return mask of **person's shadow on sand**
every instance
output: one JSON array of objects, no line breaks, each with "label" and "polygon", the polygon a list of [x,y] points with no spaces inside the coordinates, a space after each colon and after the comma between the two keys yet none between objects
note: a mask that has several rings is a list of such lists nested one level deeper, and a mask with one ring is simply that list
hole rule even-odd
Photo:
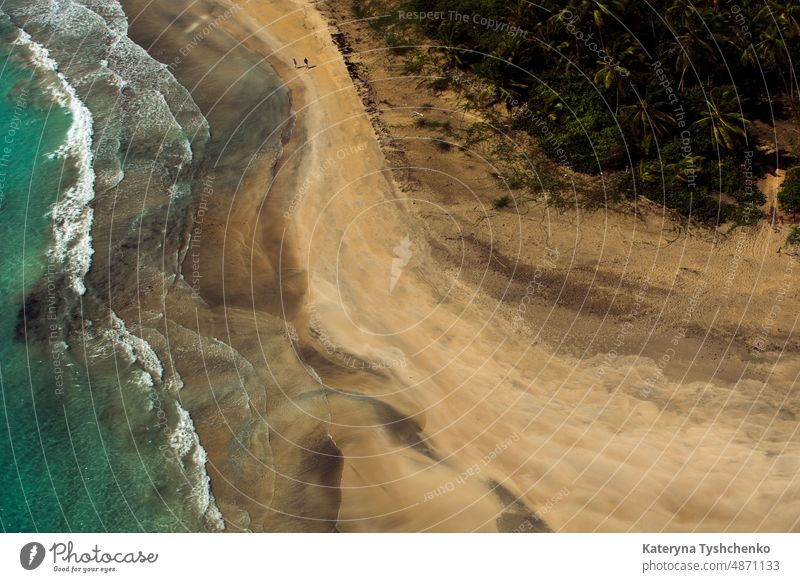
[{"label": "person's shadow on sand", "polygon": [[[308,60],[306,57],[304,60],[304,64],[303,66],[308,69],[315,68],[316,68],[316,65],[310,65]],[[301,67],[297,62],[296,58],[292,58],[295,69],[301,68]]]}]

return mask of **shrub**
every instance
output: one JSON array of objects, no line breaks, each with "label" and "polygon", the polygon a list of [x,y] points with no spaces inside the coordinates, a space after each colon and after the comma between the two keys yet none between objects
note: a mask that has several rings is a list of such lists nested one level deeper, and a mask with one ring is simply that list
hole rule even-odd
[{"label": "shrub", "polygon": [[419,54],[414,54],[405,60],[403,67],[405,71],[410,74],[419,74],[423,70],[428,59],[425,55]]},{"label": "shrub", "polygon": [[595,174],[623,169],[629,164],[626,144],[632,141],[622,132],[601,96],[596,93],[583,77],[569,74],[552,77],[536,87],[528,103],[530,115],[518,116],[513,125],[527,131],[536,138],[545,153],[556,163],[564,163],[565,157],[574,169],[583,173]]},{"label": "shrub", "polygon": [[727,158],[718,164],[714,169],[718,171],[718,175],[714,175],[713,180],[718,182],[719,190],[724,193],[734,197],[738,202],[744,206],[762,206],[766,201],[766,197],[762,191],[756,187],[754,179],[748,185],[744,172],[743,164],[735,164],[731,158]]},{"label": "shrub", "polygon": [[413,41],[404,35],[391,30],[390,30],[385,33],[384,38],[387,44],[393,53],[400,55],[406,54],[415,50]]},{"label": "shrub", "polygon": [[509,195],[504,195],[494,200],[493,204],[495,209],[500,209],[508,207],[511,203],[511,199]]},{"label": "shrub", "polygon": [[751,204],[745,204],[737,207],[734,212],[732,212],[731,218],[740,226],[755,226],[762,217],[761,209]]},{"label": "shrub", "polygon": [[787,238],[787,245],[796,245],[800,244],[800,226],[793,226]]},{"label": "shrub", "polygon": [[782,185],[778,195],[778,199],[782,207],[789,212],[796,212],[800,211],[800,165],[795,165],[788,169]]},{"label": "shrub", "polygon": [[[769,57],[758,61],[740,58],[749,38],[772,34],[774,23],[768,18],[753,18],[747,32],[732,30],[728,42],[715,45],[716,55],[704,55],[703,42],[711,42],[711,37],[683,45],[670,26],[655,25],[649,3],[614,2],[610,3],[539,0],[537,6],[552,16],[530,8],[531,3],[502,0],[400,0],[399,5],[409,11],[430,12],[459,11],[517,27],[520,31],[533,32],[549,50],[544,50],[528,39],[494,27],[478,26],[470,19],[427,18],[419,20],[397,19],[393,25],[432,37],[431,55],[445,55],[446,71],[457,68],[458,77],[430,81],[436,91],[455,85],[462,72],[484,81],[481,91],[464,90],[472,106],[499,110],[503,104],[514,119],[512,127],[528,132],[542,146],[536,149],[555,162],[587,174],[637,168],[642,161],[656,164],[663,171],[642,176],[652,197],[677,210],[712,220],[737,215],[746,222],[756,219],[765,200],[761,192],[747,184],[743,171],[743,148],[759,144],[755,134],[748,133],[746,120],[771,122],[777,104],[787,92],[785,62],[776,54],[787,47],[759,45]],[[642,55],[672,53],[691,57],[692,70],[660,69]],[[786,209],[800,212],[800,179],[789,180],[780,202]],[[577,38],[596,38],[628,74],[610,70],[589,43]],[[686,2],[664,2],[659,10],[684,15]],[[570,26],[558,13],[567,7],[578,23]],[[666,185],[666,195],[661,190],[661,173],[678,177]],[[786,40],[795,54],[800,48],[800,37]],[[479,143],[481,132],[469,134],[466,144]],[[363,0],[372,6],[378,0]]]},{"label": "shrub", "polygon": [[446,76],[441,76],[433,79],[429,82],[431,89],[436,92],[441,92],[449,88],[451,81],[450,77]]}]

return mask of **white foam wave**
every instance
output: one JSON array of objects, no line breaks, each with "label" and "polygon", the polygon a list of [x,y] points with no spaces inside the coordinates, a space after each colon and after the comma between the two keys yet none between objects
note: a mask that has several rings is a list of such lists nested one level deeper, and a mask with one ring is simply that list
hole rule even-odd
[{"label": "white foam wave", "polygon": [[58,71],[58,64],[50,57],[48,49],[37,43],[23,30],[14,44],[26,47],[32,55],[32,63],[41,70],[55,73],[59,83],[52,83],[49,88],[57,103],[71,112],[72,122],[64,142],[51,156],[57,159],[71,159],[75,161],[77,172],[75,184],[60,195],[51,210],[54,242],[48,253],[49,259],[64,265],[69,284],[75,292],[81,295],[85,292],[84,278],[90,267],[93,250],[91,243],[91,227],[94,211],[88,206],[94,197],[94,176],[92,147],[93,117],[64,75]]},{"label": "white foam wave", "polygon": [[[189,412],[175,402],[178,423],[169,435],[168,442],[189,478],[192,488],[190,496],[200,514],[204,516],[212,528],[224,529],[222,517],[214,502],[210,487],[210,479],[206,471],[207,454],[200,442]],[[159,357],[149,343],[128,330],[123,320],[111,310],[111,325],[105,332],[106,337],[113,342],[114,346],[121,348],[126,355],[129,363],[138,365],[143,369],[137,383],[142,386],[155,389],[155,383],[161,383],[164,369]],[[183,384],[176,372],[170,379],[170,387],[179,390]]]},{"label": "white foam wave", "polygon": [[49,55],[49,51],[44,47],[35,42],[25,31],[20,30],[18,38],[14,42],[15,45],[26,47],[31,54],[31,61],[34,66],[42,70],[57,72],[58,68],[57,64]]},{"label": "white foam wave", "polygon": [[133,374],[133,380],[137,385],[147,389],[153,388],[154,386],[152,378],[150,374],[143,370],[136,370]]},{"label": "white foam wave", "polygon": [[122,349],[126,355],[130,364],[138,364],[151,378],[151,386],[156,382],[161,382],[163,375],[163,366],[158,356],[150,345],[143,339],[135,335],[128,330],[124,322],[115,312],[111,311],[111,325],[104,332],[107,339],[111,341],[113,345]]},{"label": "white foam wave", "polygon": [[[72,123],[65,143],[53,154],[54,158],[75,160],[78,174],[75,185],[62,195],[52,210],[55,241],[48,257],[65,265],[70,285],[80,294],[85,293],[84,278],[92,262],[91,229],[93,214],[89,204],[95,195],[95,180],[99,178],[106,187],[119,182],[123,176],[121,166],[113,166],[97,177],[93,168],[93,120],[91,112],[82,102],[74,88],[93,87],[107,71],[114,76],[109,84],[121,92],[122,87],[131,86],[138,98],[130,98],[126,110],[134,115],[130,126],[162,135],[171,134],[166,146],[175,146],[176,155],[163,158],[168,165],[192,163],[193,153],[187,136],[208,136],[208,125],[190,95],[165,66],[151,58],[146,51],[127,37],[127,20],[120,5],[112,0],[52,0],[48,3],[28,2],[14,3],[15,18],[47,32],[65,46],[81,46],[81,51],[69,65],[81,71],[72,85],[59,69],[59,65],[47,49],[22,32],[16,42],[28,48],[34,65],[58,78],[50,87],[55,101],[72,112]],[[207,454],[201,445],[190,414],[175,401],[177,425],[170,434],[168,444],[175,453],[192,486],[191,498],[212,529],[225,529],[222,516],[214,502],[206,469]],[[112,311],[110,329],[104,331],[117,349],[121,349],[128,361],[142,369],[131,371],[135,384],[150,390],[179,391],[183,384],[177,374],[172,374],[164,381],[164,368],[157,354],[145,340],[128,331],[123,321]],[[99,143],[98,160],[111,157],[115,138],[119,147],[121,132],[104,126],[106,144]],[[80,68],[81,58],[87,66],[91,57],[103,70],[92,72],[91,67]],[[173,196],[180,196],[183,192],[178,188],[169,192]]]},{"label": "white foam wave", "polygon": [[[206,452],[200,443],[190,413],[178,405],[178,424],[170,436],[170,444],[185,468],[193,472],[190,475],[193,485],[189,498],[196,504],[197,510],[204,516],[210,527],[220,530],[224,529],[224,522],[221,514],[215,503],[211,490],[210,478],[205,468],[208,459]],[[189,461],[188,466],[183,462],[184,458]]]},{"label": "white foam wave", "polygon": [[115,0],[77,0],[77,3],[92,11],[104,20],[109,28],[118,34],[123,35],[127,35],[128,27],[128,22],[127,17],[120,3]]}]

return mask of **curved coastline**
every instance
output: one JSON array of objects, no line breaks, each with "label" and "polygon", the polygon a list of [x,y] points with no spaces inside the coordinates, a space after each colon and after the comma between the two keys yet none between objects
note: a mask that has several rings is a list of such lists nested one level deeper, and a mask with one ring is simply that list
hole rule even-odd
[{"label": "curved coastline", "polygon": [[[131,36],[163,62],[173,63],[173,73],[192,94],[211,125],[211,139],[203,170],[195,179],[200,191],[181,242],[182,273],[163,297],[162,349],[173,352],[173,362],[182,379],[181,402],[190,411],[208,455],[212,489],[229,531],[333,531],[339,506],[338,478],[340,456],[327,431],[325,406],[311,403],[313,421],[305,422],[306,412],[293,406],[293,395],[305,391],[310,377],[293,355],[280,305],[280,260],[270,239],[280,229],[279,197],[271,186],[275,172],[300,134],[290,110],[296,102],[263,58],[246,43],[241,12],[224,3],[174,3],[169,6],[130,1],[124,3],[131,20]],[[203,42],[193,42],[198,33]]]},{"label": "curved coastline", "polygon": [[[436,204],[408,184],[397,185],[379,143],[392,150],[394,135],[371,124],[377,100],[364,104],[331,37],[330,20],[308,2],[277,0],[266,5],[247,4],[236,23],[228,22],[229,31],[270,61],[291,90],[298,123],[275,178],[275,196],[261,212],[262,228],[252,238],[260,247],[248,255],[257,259],[276,244],[277,211],[290,209],[295,194],[303,194],[286,220],[280,248],[291,250],[292,269],[281,269],[278,289],[287,298],[293,354],[308,373],[290,390],[283,384],[278,408],[311,405],[298,420],[301,429],[310,418],[316,418],[342,456],[336,529],[343,531],[581,531],[759,529],[797,527],[781,512],[797,502],[777,503],[796,480],[796,438],[777,465],[772,447],[742,429],[740,416],[697,406],[696,397],[710,386],[733,409],[769,405],[767,393],[780,399],[783,386],[758,373],[745,380],[754,392],[745,394],[724,374],[686,378],[660,377],[660,344],[651,352],[619,358],[619,369],[597,371],[595,358],[582,359],[543,343],[520,341],[535,336],[535,330],[523,329],[507,313],[518,305],[508,278],[499,281],[499,301],[483,288],[488,263],[499,257],[489,238],[488,259],[469,266],[477,271],[461,280],[457,252],[441,254],[442,238],[478,228],[452,215],[446,195]],[[604,216],[600,215],[584,230],[564,226],[559,239],[564,254],[579,262],[574,235],[584,236],[602,253],[605,249]],[[765,433],[794,434],[795,421],[773,422],[768,413],[753,419]],[[251,305],[258,305],[271,277],[249,279],[243,293]],[[383,81],[390,89],[401,73],[384,63],[387,77],[360,77],[367,93]],[[709,508],[706,502],[715,485],[726,482],[727,498]],[[517,250],[513,266],[524,272],[537,261]],[[531,224],[510,243],[548,235]],[[722,458],[749,458],[747,472],[718,460]],[[342,153],[344,163],[327,164],[344,147],[362,144],[355,154]],[[780,375],[790,374],[795,360],[792,354],[780,362]],[[643,398],[637,383],[661,378]],[[407,108],[390,105],[395,96],[388,91],[387,116]],[[313,56],[311,69],[292,66],[304,56]],[[675,359],[677,371],[694,360],[690,354]],[[547,322],[549,304],[530,316]],[[284,442],[287,435],[276,425],[272,442]],[[669,280],[671,267],[659,265],[658,277]],[[568,312],[567,325],[584,312],[579,307]],[[456,221],[455,234],[435,222]],[[677,431],[703,438],[675,439]],[[705,288],[681,296],[690,302]],[[685,343],[702,344],[702,332]],[[642,236],[660,241],[660,230]],[[612,247],[622,257],[628,247]],[[750,474],[771,476],[754,482]],[[702,251],[692,260],[706,260]]]},{"label": "curved coastline", "polygon": [[[167,5],[127,0],[132,36],[161,62],[175,63],[174,73],[189,90],[212,127],[208,161],[195,180],[203,186],[193,211],[203,219],[185,226],[181,240],[182,272],[162,293],[141,293],[131,320],[143,312],[146,339],[165,354],[184,384],[178,397],[191,414],[207,453],[212,489],[229,531],[476,531],[625,530],[634,527],[645,530],[739,528],[792,527],[773,501],[793,482],[794,452],[783,457],[789,469],[775,467],[770,449],[741,430],[736,417],[696,415],[695,398],[701,382],[688,391],[665,377],[652,398],[640,398],[635,382],[659,374],[658,361],[647,357],[625,359],[632,373],[603,370],[547,346],[517,341],[519,332],[502,309],[508,280],[499,302],[481,292],[482,279],[461,281],[452,261],[444,261],[419,209],[430,202],[396,185],[379,143],[392,137],[376,131],[330,35],[326,19],[308,2],[277,0],[269,3],[179,2]],[[775,477],[760,488],[740,471],[716,459],[750,458],[749,471]],[[724,378],[713,378],[714,387],[740,407],[751,403]],[[704,500],[722,481],[737,491],[709,510]],[[679,430],[699,435],[697,442],[676,441]],[[280,128],[292,119],[291,138]],[[312,67],[294,65],[310,56]],[[275,72],[283,91],[274,91]],[[432,213],[449,214],[439,205]]]},{"label": "curved coastline", "polygon": [[[214,173],[212,192],[204,200],[202,228],[190,228],[181,281],[171,287],[165,299],[165,334],[174,352],[187,343],[201,343],[199,354],[183,352],[173,361],[184,383],[180,399],[191,413],[208,454],[212,488],[229,530],[269,531],[458,530],[547,531],[541,519],[501,481],[482,474],[445,499],[422,500],[440,484],[459,479],[465,462],[432,455],[424,429],[426,411],[415,398],[404,395],[402,370],[346,365],[313,337],[312,315],[335,336],[348,362],[387,362],[405,359],[401,350],[385,342],[365,344],[341,318],[335,298],[337,234],[362,204],[390,204],[376,218],[375,227],[387,230],[374,241],[381,246],[402,228],[404,203],[397,195],[371,125],[321,15],[305,3],[284,1],[263,5],[245,4],[231,16],[227,2],[155,6],[142,1],[127,1],[132,37],[162,62],[179,62],[173,71],[192,94],[212,127],[207,170]],[[260,160],[259,130],[244,122],[275,92],[263,79],[252,88],[248,76],[268,61],[291,96],[291,138],[276,141],[272,159]],[[320,212],[353,177],[368,181],[343,197],[329,223],[320,229]],[[218,22],[200,43],[191,44],[196,22]],[[293,66],[301,55],[313,55],[311,68]],[[367,247],[364,257],[372,262],[385,251]],[[388,385],[398,386],[398,396],[381,397]],[[395,475],[389,488],[377,485],[384,475]],[[422,307],[429,304],[429,290],[421,287]],[[375,296],[370,282],[357,293]],[[196,288],[187,284],[195,274],[200,283]],[[369,313],[375,298],[364,301]]]},{"label": "curved coastline", "polygon": [[[449,453],[446,458],[433,453],[425,430],[427,407],[407,389],[406,371],[376,364],[402,361],[416,349],[407,341],[425,343],[417,333],[394,346],[392,340],[371,341],[345,320],[336,293],[352,286],[354,296],[344,299],[349,306],[362,305],[371,325],[389,325],[417,315],[416,310],[405,314],[375,312],[375,303],[385,292],[383,261],[408,221],[408,201],[397,193],[371,124],[320,12],[306,3],[281,0],[267,5],[246,4],[236,17],[221,22],[221,27],[271,64],[290,92],[295,116],[292,137],[285,145],[274,176],[268,176],[269,194],[263,201],[258,193],[238,198],[247,188],[237,190],[236,206],[226,215],[224,232],[216,239],[224,251],[213,258],[225,265],[218,287],[203,297],[213,307],[215,294],[222,298],[226,331],[232,343],[258,373],[260,366],[268,371],[266,402],[270,461],[278,478],[261,528],[271,530],[301,529],[346,531],[399,530],[549,531],[535,511],[502,481],[484,473],[445,498],[424,498],[439,485],[459,480],[468,462]],[[362,269],[350,265],[339,281],[336,269],[341,232],[365,207],[376,204],[383,209],[375,215],[370,236],[349,242],[365,263],[373,264],[380,276],[363,278]],[[408,283],[419,292],[419,309],[436,309],[428,281],[442,278],[437,266],[428,263],[418,284],[415,273],[407,273]],[[321,328],[328,330],[340,349],[335,354],[314,335]],[[254,324],[259,349],[253,350],[243,320]],[[294,66],[306,55],[313,56],[310,68]],[[216,483],[230,484],[221,470]],[[252,221],[252,207],[257,200],[257,219]],[[238,262],[243,254],[250,262],[242,267]],[[280,332],[279,342],[268,336]],[[321,218],[327,207],[332,215]]]},{"label": "curved coastline", "polygon": [[[151,271],[155,266],[138,253],[127,253],[131,223],[153,228],[161,201],[156,194],[146,206],[148,189],[171,196],[183,187],[184,168],[202,148],[202,133],[189,140],[182,130],[204,126],[190,103],[177,104],[183,89],[126,36],[125,14],[114,0],[89,7],[69,1],[54,12],[49,4],[7,2],[2,9],[20,35],[14,43],[31,52],[31,64],[54,79],[38,88],[71,114],[64,142],[47,157],[62,163],[57,199],[48,213],[52,234],[46,257],[46,274],[26,294],[17,319],[16,342],[26,344],[27,366],[38,379],[30,388],[30,402],[14,391],[24,389],[16,377],[4,388],[26,403],[36,420],[50,428],[40,440],[41,456],[48,465],[50,491],[45,492],[61,509],[57,516],[43,499],[26,509],[32,526],[55,529],[129,531],[138,529],[176,531],[219,527],[219,515],[209,490],[202,449],[191,421],[169,390],[178,386],[181,378],[166,374],[158,356],[143,338],[128,329],[114,311],[120,303],[113,295],[110,263],[135,261]],[[120,221],[115,215],[118,200],[142,203],[140,214],[127,213],[120,204]],[[10,528],[27,529],[12,503]],[[19,482],[36,498],[46,483]],[[154,128],[163,139],[159,150],[149,150]],[[28,196],[49,197],[54,184],[46,184],[43,192],[30,190]],[[131,132],[131,112],[148,114]],[[142,166],[148,167],[150,182],[135,181]],[[61,451],[62,445],[72,446],[72,457]],[[83,470],[97,475],[84,482]],[[169,489],[158,490],[161,483],[170,483]],[[166,212],[164,225],[174,221]],[[65,431],[65,443],[56,442]],[[26,446],[21,434],[15,440]]]}]

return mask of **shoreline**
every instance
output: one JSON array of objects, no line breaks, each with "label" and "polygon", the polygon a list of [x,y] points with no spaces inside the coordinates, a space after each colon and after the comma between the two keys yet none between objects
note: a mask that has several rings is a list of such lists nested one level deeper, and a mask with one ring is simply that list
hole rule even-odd
[{"label": "shoreline", "polygon": [[[220,25],[250,54],[268,61],[291,93],[297,122],[274,170],[263,163],[238,180],[235,203],[214,202],[215,228],[204,237],[202,304],[187,314],[179,289],[166,298],[169,333],[175,342],[201,343],[216,359],[175,361],[188,386],[182,392],[209,455],[212,490],[230,529],[280,531],[572,531],[787,529],[794,500],[775,503],[794,482],[800,449],[796,434],[796,395],[780,393],[796,359],[791,351],[773,367],[769,351],[755,360],[728,329],[737,320],[718,321],[713,287],[702,285],[703,276],[723,276],[732,266],[719,258],[732,244],[671,235],[669,219],[658,215],[580,214],[534,207],[525,217],[489,209],[498,189],[484,167],[462,152],[447,154],[421,142],[406,110],[430,99],[379,56],[368,63],[378,74],[366,78],[380,108],[366,110],[322,14],[307,3],[279,0],[264,6],[249,4]],[[766,250],[775,244],[770,231],[762,229],[742,243],[741,269],[783,266]],[[750,303],[735,268],[727,300],[746,312]],[[778,320],[763,345],[770,350],[791,321]],[[341,147],[366,146],[336,164],[324,165]],[[341,362],[397,362],[407,365],[350,369]],[[212,14],[228,3],[208,2],[192,10]],[[722,487],[728,495],[709,509],[706,499]],[[771,307],[759,305],[751,320],[765,322]],[[622,346],[613,353],[601,350],[624,331]],[[372,125],[375,113],[383,117],[387,135]],[[746,427],[736,415],[756,408]],[[284,214],[301,188],[303,193],[292,213]],[[311,55],[313,68],[292,67]],[[746,471],[729,462],[748,458]],[[211,48],[211,37],[191,54]],[[527,306],[515,325],[518,305]],[[797,299],[786,294],[785,310]],[[305,178],[321,176],[303,189]]]},{"label": "shoreline", "polygon": [[[36,387],[40,410],[31,402],[37,423],[42,421],[52,430],[50,438],[65,438],[59,431],[67,430],[75,462],[88,471],[100,471],[93,488],[60,493],[74,505],[59,514],[66,528],[100,527],[119,531],[139,527],[173,529],[215,528],[216,513],[202,460],[204,452],[183,409],[172,398],[167,386],[177,380],[171,373],[165,378],[162,363],[146,341],[128,330],[111,305],[111,278],[123,296],[132,300],[139,290],[110,266],[107,258],[132,238],[112,232],[115,208],[120,210],[120,224],[130,217],[124,204],[116,205],[119,191],[130,200],[142,201],[142,214],[159,207],[159,199],[143,203],[142,192],[129,184],[116,190],[122,180],[136,175],[135,162],[127,175],[114,172],[115,150],[99,148],[98,142],[123,135],[105,125],[112,113],[106,96],[129,82],[132,93],[141,88],[141,78],[126,77],[126,64],[146,69],[157,64],[104,17],[84,7],[82,14],[105,56],[111,56],[111,40],[131,52],[116,60],[101,60],[96,69],[75,71],[69,56],[75,56],[67,36],[46,10],[35,18],[25,18],[13,4],[3,16],[19,34],[13,44],[30,53],[28,69],[48,74],[50,84],[42,83],[38,106],[49,103],[72,114],[61,143],[47,157],[52,160],[63,160],[62,177],[70,177],[56,189],[58,198],[45,216],[50,220],[48,246],[41,259],[47,272],[26,294],[16,322],[17,341],[27,348],[43,351],[36,375],[50,366],[55,389],[48,393],[46,380]],[[172,115],[175,95],[184,89],[171,78],[157,77],[164,115],[183,136],[184,127]],[[83,73],[117,81],[94,91],[84,83]],[[161,493],[147,488],[156,480],[169,481],[175,488]],[[43,458],[61,456],[61,451],[52,442],[42,449]],[[189,103],[184,106],[182,119],[185,124],[197,120]],[[103,499],[107,504],[86,514],[81,505]],[[166,147],[167,155],[179,155],[192,145],[186,137],[183,149]],[[129,504],[116,477],[130,482]],[[151,264],[144,258],[140,275],[147,281]],[[90,392],[92,418],[87,417],[86,403],[81,398]],[[144,123],[139,138],[144,142],[150,125]],[[158,173],[158,161],[149,158],[151,172]],[[113,480],[104,480],[101,471],[111,469]],[[135,138],[126,133],[124,143],[130,148]],[[79,460],[72,439],[82,443]],[[148,220],[147,228],[159,228],[158,220]],[[147,151],[139,141],[132,149]],[[131,506],[141,508],[139,516],[132,513]],[[91,440],[95,430],[101,442]],[[82,9],[71,3],[66,10]],[[131,252],[119,262],[131,260]],[[43,511],[45,503],[32,509]]]},{"label": "shoreline", "polygon": [[[182,6],[157,6],[127,1],[132,37],[164,62],[175,62],[176,54],[183,56],[173,71],[192,94],[211,125],[212,137],[206,157],[205,174],[197,177],[196,184],[204,184],[204,176],[214,176],[211,192],[203,199],[203,224],[188,225],[182,247],[197,255],[183,256],[183,277],[172,285],[164,300],[165,322],[159,324],[168,348],[182,353],[173,362],[184,382],[179,399],[190,412],[208,454],[212,491],[230,531],[332,531],[337,509],[336,469],[338,452],[327,437],[319,402],[308,407],[318,412],[310,419],[290,407],[291,395],[303,390],[307,371],[295,361],[285,335],[276,280],[280,278],[279,246],[261,238],[268,229],[259,221],[278,214],[271,207],[278,202],[265,191],[276,165],[285,154],[288,117],[274,115],[282,107],[289,114],[289,104],[280,97],[284,90],[277,78],[261,62],[261,57],[238,41],[247,37],[245,9],[224,13],[230,3],[216,2],[195,3],[182,12]],[[200,21],[220,23],[186,54],[179,53]],[[263,129],[246,121],[250,115],[263,120]],[[265,83],[273,85],[267,92],[262,89]],[[180,348],[193,345],[200,351]]]},{"label": "shoreline", "polygon": [[[433,54],[408,47],[393,50],[348,1],[123,0],[118,4],[66,4],[62,14],[12,2],[15,17],[40,40],[39,61],[52,49],[51,77],[73,82],[63,95],[66,140],[50,157],[71,156],[67,200],[83,195],[91,171],[93,199],[84,209],[46,211],[47,199],[12,198],[7,224],[13,245],[35,243],[15,226],[17,214],[47,225],[48,265],[21,265],[8,284],[25,294],[6,353],[13,386],[7,450],[16,459],[13,433],[32,438],[37,451],[9,484],[17,524],[29,523],[20,502],[46,469],[53,498],[27,510],[33,528],[45,511],[55,527],[250,532],[452,532],[797,531],[800,526],[800,364],[798,262],[774,207],[782,173],[760,181],[771,223],[727,231],[698,229],[647,199],[621,207],[605,207],[605,178],[581,175],[544,160],[533,141],[502,127],[501,102],[464,99],[476,87],[464,73],[452,77]],[[537,175],[540,191],[514,167],[521,151]],[[81,248],[91,240],[90,254],[60,257],[58,245]],[[89,32],[79,39],[69,25],[83,19]],[[59,213],[76,218],[75,229],[61,225]],[[55,191],[42,171],[40,183],[42,192]]]}]

